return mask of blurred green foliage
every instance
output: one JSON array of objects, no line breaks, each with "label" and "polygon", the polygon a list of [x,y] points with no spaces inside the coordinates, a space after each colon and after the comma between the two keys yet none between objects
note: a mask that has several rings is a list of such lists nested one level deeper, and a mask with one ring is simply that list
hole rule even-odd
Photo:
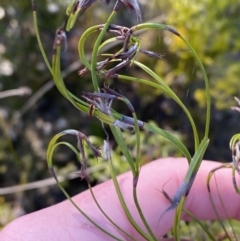
[{"label": "blurred green foliage", "polygon": [[[240,57],[239,52],[240,48],[238,39],[240,38],[239,27],[240,17],[238,13],[240,8],[239,1],[229,0],[225,0],[218,2],[212,0],[200,1],[170,1],[159,2],[160,7],[163,4],[167,12],[166,22],[170,25],[174,26],[180,32],[190,40],[192,45],[200,57],[207,70],[210,79],[213,101],[213,105],[218,109],[227,109],[234,104],[233,96],[239,96],[238,80],[239,72],[239,61]],[[195,100],[199,102],[200,106],[204,106],[204,97],[201,93],[202,79],[190,54],[184,51],[183,43],[179,39],[166,36],[163,42],[167,44],[167,49],[171,52],[176,52],[181,59],[169,71],[169,63],[162,62],[161,65],[156,67],[160,74],[164,74],[167,70],[166,76],[169,83],[176,84],[180,81],[180,85],[187,86],[191,83],[192,94]]]},{"label": "blurred green foliage", "polygon": [[[160,16],[168,24],[173,26],[190,41],[206,67],[210,80],[213,103],[211,138],[210,147],[205,157],[222,161],[230,161],[231,154],[228,149],[228,143],[231,136],[240,130],[238,114],[230,112],[229,107],[235,104],[233,96],[240,96],[239,84],[240,36],[240,2],[236,0],[224,0],[216,2],[215,0],[148,1],[140,0],[144,21]],[[100,124],[96,121],[77,112],[58,92],[55,88],[50,88],[48,92],[35,102],[33,106],[25,108],[30,96],[16,96],[0,99],[0,186],[4,187],[31,182],[49,177],[45,157],[46,149],[49,141],[54,134],[67,128],[77,129],[88,135],[94,135],[99,146],[105,136]],[[50,75],[44,63],[38,47],[33,26],[30,1],[13,1],[1,0],[0,8],[0,92],[24,86],[28,86],[33,92],[33,96],[44,84],[49,83]],[[179,40],[164,32],[151,31],[142,34],[140,38],[144,45],[148,48],[165,55],[161,61],[142,57],[140,61],[149,66],[169,84],[192,112],[198,126],[203,127],[205,122],[204,115],[204,105],[203,80],[197,65],[190,54]],[[121,90],[132,102],[140,119],[147,121],[153,120],[162,127],[170,129],[180,138],[184,139],[192,151],[192,141],[191,130],[181,110],[170,100],[159,92],[136,83],[130,84],[112,79],[108,83],[117,90]],[[51,59],[52,47],[56,29],[66,20],[65,9],[69,2],[62,0],[43,0],[37,2],[39,27],[42,40],[49,59]],[[111,6],[103,7],[102,2],[96,2],[77,22],[77,27],[68,34],[68,50],[62,55],[62,68],[64,69],[78,59],[77,44],[80,35],[88,27],[105,21]],[[8,195],[1,202],[0,206],[8,208],[20,204],[21,208],[27,212],[31,212],[64,199],[53,187],[44,192],[37,190]],[[143,163],[162,156],[179,156],[178,152],[162,138],[145,133],[141,133]],[[91,81],[88,76],[80,79],[76,70],[69,73],[65,79],[67,87],[72,90],[79,97],[83,91],[91,90]],[[55,154],[57,170],[61,173],[67,170],[73,171],[79,168],[75,158],[69,150],[64,149]],[[132,25],[128,12],[121,11],[116,23],[123,25]],[[93,175],[93,181],[104,180],[109,177],[108,169],[104,169]],[[73,194],[84,188],[79,187],[79,183],[68,182],[68,191]],[[125,133],[130,149],[135,153],[131,133]],[[121,154],[113,142],[113,158],[121,160]],[[136,66],[126,70],[136,76],[142,74]],[[121,105],[116,105],[116,109],[124,114],[126,108]],[[96,165],[97,161],[89,155],[89,165]],[[124,159],[123,164],[118,167],[120,172],[125,171]],[[89,40],[87,48],[90,52],[92,44]],[[0,225],[5,225],[10,219],[6,221],[0,220]],[[52,193],[56,194],[56,198],[52,199]]]},{"label": "blurred green foliage", "polygon": [[[209,238],[200,226],[196,223],[194,221],[188,222],[181,221],[180,225],[182,236],[182,238],[184,238],[196,241],[210,240]],[[207,221],[206,220],[205,225],[210,232],[213,233],[216,240],[227,241],[230,239],[227,237],[218,221]],[[230,224],[228,220],[223,222],[224,225],[232,240],[235,240],[232,228],[233,227],[235,233],[238,238],[240,234],[239,226],[239,222],[235,220],[231,220],[231,223],[232,227],[231,228]]]}]

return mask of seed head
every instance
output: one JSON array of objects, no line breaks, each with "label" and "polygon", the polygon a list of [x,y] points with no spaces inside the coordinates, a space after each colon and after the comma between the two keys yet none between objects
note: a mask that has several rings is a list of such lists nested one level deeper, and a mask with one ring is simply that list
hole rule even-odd
[{"label": "seed head", "polygon": [[121,3],[128,9],[129,9],[134,12],[135,16],[136,14],[137,21],[141,22],[142,21],[141,12],[138,2],[138,0],[120,0]]}]

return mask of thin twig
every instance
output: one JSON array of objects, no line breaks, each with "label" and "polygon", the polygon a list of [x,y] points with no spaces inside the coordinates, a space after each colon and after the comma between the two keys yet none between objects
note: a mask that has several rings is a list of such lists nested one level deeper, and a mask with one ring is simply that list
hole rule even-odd
[{"label": "thin twig", "polygon": [[[42,180],[33,182],[25,184],[17,185],[11,187],[1,188],[0,189],[0,195],[5,195],[20,192],[28,190],[35,189],[52,185],[57,185],[56,180],[52,177],[53,178],[49,178]],[[87,169],[87,173],[90,174],[106,169],[107,164],[105,163],[95,166],[90,167]],[[61,182],[72,179],[79,178],[79,175],[75,172],[73,172],[66,176],[57,176],[59,182]]]},{"label": "thin twig", "polygon": [[28,95],[32,94],[32,90],[28,87],[18,87],[20,88],[8,90],[0,92],[0,99],[14,96],[21,96]]}]

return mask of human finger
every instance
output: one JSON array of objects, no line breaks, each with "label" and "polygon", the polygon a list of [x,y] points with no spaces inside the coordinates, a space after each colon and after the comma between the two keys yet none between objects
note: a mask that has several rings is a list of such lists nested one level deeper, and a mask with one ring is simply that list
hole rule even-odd
[{"label": "human finger", "polygon": [[[174,210],[167,212],[159,222],[159,218],[169,205],[168,201],[159,191],[166,182],[165,190],[169,196],[173,196],[183,179],[187,169],[187,161],[183,158],[167,158],[152,162],[141,169],[137,190],[139,202],[147,221],[159,240],[173,225]],[[15,234],[14,230],[19,229],[25,238],[17,240],[30,240],[37,235],[43,235],[50,240],[67,240],[67,235],[71,235],[73,241],[81,238],[84,240],[108,240],[108,237],[89,223],[72,205],[68,200],[64,202],[36,213],[28,215],[12,223],[4,230],[0,236],[5,237],[10,233]],[[186,208],[195,214],[199,219],[217,219],[210,201],[206,185],[206,181],[208,173],[219,164],[214,162],[203,162],[197,176],[186,202]],[[144,240],[142,236],[138,234],[129,222],[121,206],[115,191],[112,181],[108,181],[94,188],[95,195],[99,203],[105,212],[120,226],[138,240]],[[220,181],[219,192],[226,194],[227,198],[222,198],[227,212],[230,217],[239,218],[239,197],[234,191],[231,180],[231,170],[222,170],[217,177],[217,181]],[[124,240],[126,237],[113,227],[103,216],[93,201],[89,191],[87,191],[73,198],[82,210],[103,227],[115,235]],[[120,187],[127,205],[131,212],[133,217],[142,229],[146,231],[138,215],[133,199],[132,190],[132,175],[128,172],[118,177]],[[219,200],[216,187],[213,184],[212,189],[213,199],[219,212],[222,217],[226,215],[221,206]],[[235,199],[229,206],[229,198]],[[29,224],[32,230],[29,235]],[[184,219],[190,219],[185,214]],[[55,228],[50,228],[49,224],[53,225]]]}]

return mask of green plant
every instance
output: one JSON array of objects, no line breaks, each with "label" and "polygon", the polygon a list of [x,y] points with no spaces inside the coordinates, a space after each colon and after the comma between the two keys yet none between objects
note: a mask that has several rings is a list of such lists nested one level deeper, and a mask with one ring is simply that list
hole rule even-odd
[{"label": "green plant", "polygon": [[[53,50],[52,63],[50,64],[43,49],[37,27],[36,4],[32,1],[34,21],[39,46],[47,66],[53,77],[56,86],[62,95],[68,100],[80,111],[99,119],[106,135],[103,146],[103,152],[108,163],[112,179],[122,206],[130,222],[143,238],[147,240],[157,240],[142,211],[137,196],[137,184],[141,174],[140,170],[142,165],[141,158],[142,153],[141,142],[143,131],[150,132],[165,138],[185,156],[189,163],[189,167],[184,180],[172,198],[163,190],[164,196],[170,201],[170,205],[162,215],[172,209],[176,209],[173,230],[175,240],[180,240],[180,222],[182,211],[186,212],[194,218],[193,214],[184,209],[184,204],[189,193],[201,163],[209,142],[210,108],[210,94],[208,78],[200,58],[187,40],[176,30],[172,27],[164,24],[154,23],[142,23],[129,27],[113,24],[116,15],[121,7],[130,8],[135,14],[138,20],[142,19],[137,1],[128,1],[118,0],[105,24],[100,24],[89,28],[81,35],[78,45],[79,58],[85,67],[79,71],[80,76],[90,73],[92,81],[94,92],[84,92],[80,98],[67,89],[61,74],[60,62],[61,50],[66,41],[65,28],[68,32],[74,25],[78,15],[84,12],[94,1],[77,1],[73,0],[67,9],[68,19],[64,28],[57,29]],[[162,58],[159,54],[149,50],[142,49],[141,39],[137,37],[137,32],[146,30],[168,31],[184,43],[199,66],[205,83],[205,101],[206,105],[205,130],[203,137],[199,137],[199,131],[189,110],[166,82],[151,69],[137,60],[141,53],[153,58]],[[192,156],[182,141],[171,132],[155,125],[138,120],[134,107],[124,94],[120,93],[101,83],[110,78],[117,78],[126,82],[130,81],[153,87],[176,102],[186,115],[192,128],[194,143],[194,153]],[[59,186],[66,196],[79,211],[92,223],[101,230],[116,240],[121,240],[102,228],[77,206],[61,185],[58,180],[53,167],[53,156],[55,149],[61,145],[65,145],[73,151],[81,164],[80,177],[86,179],[93,198],[101,211],[112,224],[116,225],[104,212],[98,203],[91,188],[87,171],[87,147],[91,152],[92,156],[98,158],[103,155],[91,142],[87,136],[77,130],[66,130],[56,135],[49,144],[47,155],[48,166]],[[133,198],[140,217],[147,231],[143,231],[132,217],[123,197],[116,178],[116,173],[112,157],[109,136],[106,130],[107,125],[110,129],[118,146],[132,173],[133,183]],[[130,67],[136,65],[149,78],[139,78],[123,74],[123,67]],[[94,44],[90,63],[86,58],[85,47],[86,41],[97,32],[98,36]],[[131,117],[123,115],[112,108],[113,101],[119,101],[124,103],[131,113]],[[78,143],[77,148],[66,141],[57,142],[59,138],[68,134],[76,136]],[[125,131],[130,132],[134,139],[134,152],[130,152],[130,148],[125,141]],[[116,43],[121,46],[115,53],[107,53],[102,50],[111,43]],[[211,240],[215,240],[204,225],[195,218]],[[107,33],[115,36],[104,40]],[[130,236],[123,230],[117,226],[124,234]]]},{"label": "green plant", "polygon": [[[223,222],[219,216],[218,211],[215,207],[213,200],[210,186],[210,182],[212,177],[215,173],[217,171],[223,168],[231,168],[232,170],[232,177],[233,185],[237,193],[240,194],[240,190],[238,187],[235,175],[236,170],[239,175],[240,173],[239,165],[240,159],[240,134],[238,133],[233,136],[230,141],[229,145],[232,152],[232,163],[229,163],[223,164],[216,168],[211,171],[208,176],[207,183],[208,190],[212,204],[212,205],[217,216],[220,224],[225,233],[227,238],[232,241],[231,236],[229,233],[232,232],[235,240],[238,240],[236,233],[237,232],[234,232],[232,221],[230,219],[228,225],[232,228],[229,232],[225,227],[225,226]],[[224,210],[225,210],[226,216],[228,216],[228,215],[222,202],[221,196],[220,192],[219,194],[220,199]],[[232,107],[232,109],[239,111],[239,107]],[[240,104],[239,99],[235,98],[238,103],[239,104]],[[217,181],[216,184],[217,186]]]}]

